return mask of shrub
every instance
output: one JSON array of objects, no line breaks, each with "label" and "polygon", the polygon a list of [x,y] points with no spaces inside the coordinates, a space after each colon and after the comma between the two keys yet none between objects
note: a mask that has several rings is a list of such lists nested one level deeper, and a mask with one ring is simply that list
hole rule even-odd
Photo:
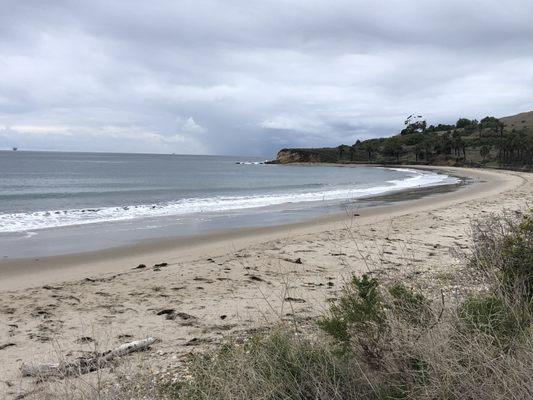
[{"label": "shrub", "polygon": [[508,301],[532,303],[533,299],[533,209],[524,215],[520,217],[506,215],[502,217],[493,217],[486,220],[477,222],[473,227],[473,237],[474,241],[473,252],[470,262],[472,266],[484,273],[493,290],[501,291]]},{"label": "shrub", "polygon": [[533,300],[533,211],[530,211],[517,226],[512,224],[512,230],[504,238],[502,245],[502,255],[505,260],[500,271],[501,284],[508,293],[515,293],[520,292],[528,303]]},{"label": "shrub", "polygon": [[377,280],[364,274],[361,278],[353,277],[351,282],[345,289],[343,295],[330,307],[329,315],[321,318],[317,322],[319,327],[334,338],[345,345],[349,345],[351,341],[356,341],[363,351],[368,360],[378,364],[381,356],[384,335],[388,329],[385,312],[386,306],[379,289]]},{"label": "shrub", "polygon": [[296,336],[285,326],[268,334],[254,337],[251,341],[243,345],[234,343],[227,345],[215,352],[197,356],[192,361],[190,367],[191,379],[167,386],[167,392],[175,398],[191,400],[212,399],[262,399],[266,400],[289,399],[344,399],[371,398],[373,389],[363,377],[359,369],[355,369],[352,361],[349,357],[331,351],[329,346]]},{"label": "shrub", "polygon": [[318,325],[326,332],[339,341],[347,342],[354,337],[362,336],[367,339],[371,338],[376,342],[388,331],[388,317],[399,318],[413,325],[428,324],[433,318],[430,301],[423,295],[412,290],[399,283],[393,284],[388,290],[390,298],[382,295],[377,280],[364,274],[361,278],[353,277],[351,283],[346,287],[342,296],[330,307],[329,315],[318,320]]},{"label": "shrub", "polygon": [[399,283],[396,283],[389,288],[389,292],[392,297],[392,305],[396,315],[400,318],[411,324],[418,325],[427,325],[433,320],[433,314],[430,301],[422,294],[415,292],[411,289],[406,288],[405,286]]},{"label": "shrub", "polygon": [[353,334],[358,332],[367,335],[372,331],[371,336],[377,338],[385,328],[385,323],[384,304],[380,293],[378,289],[378,281],[364,274],[361,278],[353,277],[351,283],[345,288],[342,296],[330,308],[330,316],[319,319],[318,324],[322,329],[338,340],[346,342],[350,340]]},{"label": "shrub", "polygon": [[492,344],[500,347],[509,348],[513,340],[520,338],[520,332],[524,325],[522,319],[517,316],[513,310],[509,310],[503,300],[494,296],[489,296],[481,297],[471,297],[466,300],[459,306],[457,314],[457,329],[461,334],[466,335],[482,336]]}]

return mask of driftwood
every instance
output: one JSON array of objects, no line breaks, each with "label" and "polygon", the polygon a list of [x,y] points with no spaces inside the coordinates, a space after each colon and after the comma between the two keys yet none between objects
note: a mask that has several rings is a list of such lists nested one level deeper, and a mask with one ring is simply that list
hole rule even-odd
[{"label": "driftwood", "polygon": [[40,364],[28,363],[22,363],[21,368],[22,376],[31,377],[37,377],[41,378],[54,376],[59,377],[89,373],[103,367],[112,360],[130,353],[145,350],[158,340],[152,336],[145,339],[123,344],[115,349],[89,357],[80,358],[73,362],[49,363]]}]

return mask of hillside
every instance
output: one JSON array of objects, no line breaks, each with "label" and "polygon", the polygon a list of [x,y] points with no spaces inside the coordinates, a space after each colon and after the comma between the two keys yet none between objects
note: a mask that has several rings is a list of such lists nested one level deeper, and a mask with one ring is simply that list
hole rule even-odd
[{"label": "hillside", "polygon": [[405,122],[405,128],[398,134],[391,137],[371,139],[357,142],[351,145],[342,144],[336,147],[324,148],[303,148],[283,149],[278,152],[276,163],[309,162],[344,163],[413,164],[501,167],[527,169],[533,169],[533,111],[501,118],[485,117],[480,121],[461,118],[454,124],[429,125],[419,117],[409,116]]},{"label": "hillside", "polygon": [[517,129],[525,127],[529,128],[533,128],[533,111],[528,111],[530,112],[525,112],[514,115],[513,116],[503,117],[499,119],[507,127],[513,128]]}]

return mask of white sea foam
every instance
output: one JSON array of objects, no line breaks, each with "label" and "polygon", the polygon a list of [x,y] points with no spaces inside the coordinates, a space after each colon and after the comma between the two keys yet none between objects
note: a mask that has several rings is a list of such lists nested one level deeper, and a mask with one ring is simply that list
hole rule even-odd
[{"label": "white sea foam", "polygon": [[162,204],[149,204],[119,207],[106,207],[94,209],[79,209],[44,211],[22,213],[0,214],[0,232],[24,232],[47,228],[106,222],[131,220],[141,218],[165,216],[180,216],[201,213],[211,213],[280,205],[288,203],[329,201],[355,199],[406,189],[456,183],[458,180],[447,175],[403,169],[394,169],[411,174],[405,179],[388,181],[379,186],[363,187],[346,187],[324,190],[310,190],[268,195],[263,194],[244,196],[222,196],[202,198],[190,198]]}]

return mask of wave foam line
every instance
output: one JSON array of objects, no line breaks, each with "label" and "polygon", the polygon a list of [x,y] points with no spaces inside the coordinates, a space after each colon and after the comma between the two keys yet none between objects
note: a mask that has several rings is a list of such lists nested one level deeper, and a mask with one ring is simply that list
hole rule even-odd
[{"label": "wave foam line", "polygon": [[321,191],[307,191],[270,195],[228,196],[222,196],[202,198],[188,198],[173,202],[161,204],[151,204],[130,206],[44,211],[22,213],[0,214],[0,232],[22,232],[48,228],[107,222],[123,221],[143,218],[169,216],[178,216],[201,213],[230,211],[279,205],[288,203],[330,201],[348,199],[354,199],[412,188],[457,183],[457,179],[445,175],[433,173],[424,173],[412,170],[403,169],[402,172],[407,172],[413,175],[403,180],[391,180],[380,186],[343,188]]}]

